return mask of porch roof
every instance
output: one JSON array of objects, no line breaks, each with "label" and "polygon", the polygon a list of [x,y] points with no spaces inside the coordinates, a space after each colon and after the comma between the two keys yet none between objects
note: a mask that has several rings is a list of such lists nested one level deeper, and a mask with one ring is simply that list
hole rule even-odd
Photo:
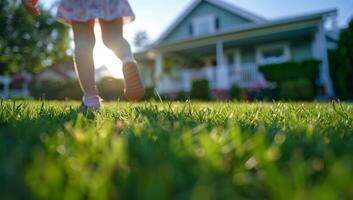
[{"label": "porch roof", "polygon": [[254,24],[246,25],[221,32],[218,32],[212,35],[197,37],[193,37],[186,39],[172,42],[168,43],[157,44],[151,47],[151,50],[162,52],[167,52],[184,50],[196,48],[206,46],[212,45],[220,41],[226,42],[228,43],[233,42],[235,46],[235,44],[240,41],[253,40],[253,41],[257,38],[271,35],[271,37],[284,33],[295,32],[300,30],[304,30],[314,32],[315,28],[323,22],[325,18],[332,15],[336,15],[337,11],[335,9],[326,11],[313,14],[275,20],[259,24]]}]

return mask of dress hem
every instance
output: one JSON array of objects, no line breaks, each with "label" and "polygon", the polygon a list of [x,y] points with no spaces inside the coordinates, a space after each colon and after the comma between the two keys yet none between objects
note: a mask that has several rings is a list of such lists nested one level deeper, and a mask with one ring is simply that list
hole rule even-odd
[{"label": "dress hem", "polygon": [[82,22],[87,22],[91,20],[99,19],[103,19],[104,20],[109,21],[117,19],[123,19],[123,24],[128,24],[134,21],[135,20],[135,16],[127,16],[117,15],[119,16],[105,17],[97,16],[93,17],[89,17],[82,19],[69,19],[63,16],[58,16],[56,17],[57,21],[58,21],[66,25],[71,26],[71,22],[73,21]]}]

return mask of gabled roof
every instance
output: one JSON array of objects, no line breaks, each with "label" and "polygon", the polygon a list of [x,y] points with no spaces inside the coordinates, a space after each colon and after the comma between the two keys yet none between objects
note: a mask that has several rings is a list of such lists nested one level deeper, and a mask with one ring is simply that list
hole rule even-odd
[{"label": "gabled roof", "polygon": [[208,38],[223,36],[223,35],[241,33],[239,32],[253,31],[271,27],[279,26],[283,25],[288,24],[298,23],[312,20],[316,20],[318,19],[322,20],[329,16],[336,15],[338,10],[334,9],[330,9],[328,10],[319,12],[305,15],[300,15],[277,19],[269,21],[263,23],[251,24],[247,24],[233,28],[227,29],[221,32],[217,32],[217,33],[211,35],[207,35],[195,38],[189,38],[171,42],[162,44],[158,44],[153,47],[157,48],[155,47],[161,47],[180,43],[189,42],[195,40],[210,39]]},{"label": "gabled roof", "polygon": [[172,25],[166,30],[156,42],[155,44],[159,44],[160,43],[181,23],[182,23],[185,18],[189,16],[189,14],[203,2],[206,2],[221,8],[239,16],[254,22],[257,23],[266,22],[267,20],[261,17],[235,6],[235,5],[225,2],[222,0],[194,0],[188,8],[178,17],[176,21],[174,21]]}]

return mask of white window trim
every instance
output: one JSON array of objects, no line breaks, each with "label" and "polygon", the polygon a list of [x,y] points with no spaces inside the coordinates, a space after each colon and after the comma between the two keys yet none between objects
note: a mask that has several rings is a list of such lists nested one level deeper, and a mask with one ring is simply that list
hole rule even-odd
[{"label": "white window trim", "polygon": [[[286,43],[281,43],[273,44],[258,46],[256,49],[256,57],[257,63],[259,63],[261,65],[273,64],[277,64],[289,61],[291,60],[291,55],[290,46],[288,42],[284,42]],[[267,61],[263,56],[263,52],[267,50],[271,50],[278,49],[278,48],[282,48],[284,52],[284,54],[282,58],[280,60],[276,61]]]},{"label": "white window trim", "polygon": [[216,32],[215,21],[216,17],[213,15],[206,15],[208,16],[204,16],[198,17],[192,20],[193,34],[193,36],[197,36],[204,35],[206,34],[201,33],[197,25],[201,23],[206,21],[209,22],[210,33],[212,33]]}]

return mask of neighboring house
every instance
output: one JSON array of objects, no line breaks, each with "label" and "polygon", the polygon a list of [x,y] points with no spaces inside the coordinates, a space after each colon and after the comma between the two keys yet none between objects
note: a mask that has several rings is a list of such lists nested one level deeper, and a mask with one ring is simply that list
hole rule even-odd
[{"label": "neighboring house", "polygon": [[[259,65],[279,63],[290,61],[298,61],[313,59],[320,61],[320,73],[318,83],[324,87],[328,96],[334,96],[332,84],[329,73],[329,65],[327,52],[328,48],[335,48],[335,43],[337,39],[336,24],[336,10],[330,10],[311,14],[272,20],[268,20],[243,10],[231,4],[218,0],[195,0],[160,37],[157,42],[146,50],[136,54],[136,58],[140,61],[144,80],[149,85],[154,83],[158,91],[163,94],[174,94],[181,91],[190,91],[193,79],[208,79],[212,90],[214,94],[230,91],[230,87],[234,84],[244,88],[261,88],[267,86],[267,82],[258,70]],[[329,33],[327,28],[331,29]]]},{"label": "neighboring house", "polygon": [[32,75],[28,73],[24,72],[11,76],[7,76],[3,75],[2,77],[0,74],[0,98],[6,98],[4,99],[15,98],[23,98],[29,97],[29,92],[28,85],[32,78]]},{"label": "neighboring house", "polygon": [[111,73],[105,65],[100,66],[102,67],[96,68],[95,74],[96,80],[96,81],[100,81],[102,79],[106,77],[113,77]]},{"label": "neighboring house", "polygon": [[53,81],[61,81],[59,82],[66,81],[77,78],[76,77],[76,75],[73,61],[69,59],[70,60],[61,60],[50,66],[38,73],[34,75],[34,81],[38,82]]},{"label": "neighboring house", "polygon": [[[61,60],[52,65],[48,67],[44,70],[34,76],[34,80],[38,83],[46,81],[57,81],[61,82],[70,80],[74,79],[78,79],[77,78],[73,61],[71,59],[69,60]],[[98,81],[105,77],[110,77],[112,76],[106,66],[102,66],[98,68],[97,67],[95,76],[97,81]]]}]

